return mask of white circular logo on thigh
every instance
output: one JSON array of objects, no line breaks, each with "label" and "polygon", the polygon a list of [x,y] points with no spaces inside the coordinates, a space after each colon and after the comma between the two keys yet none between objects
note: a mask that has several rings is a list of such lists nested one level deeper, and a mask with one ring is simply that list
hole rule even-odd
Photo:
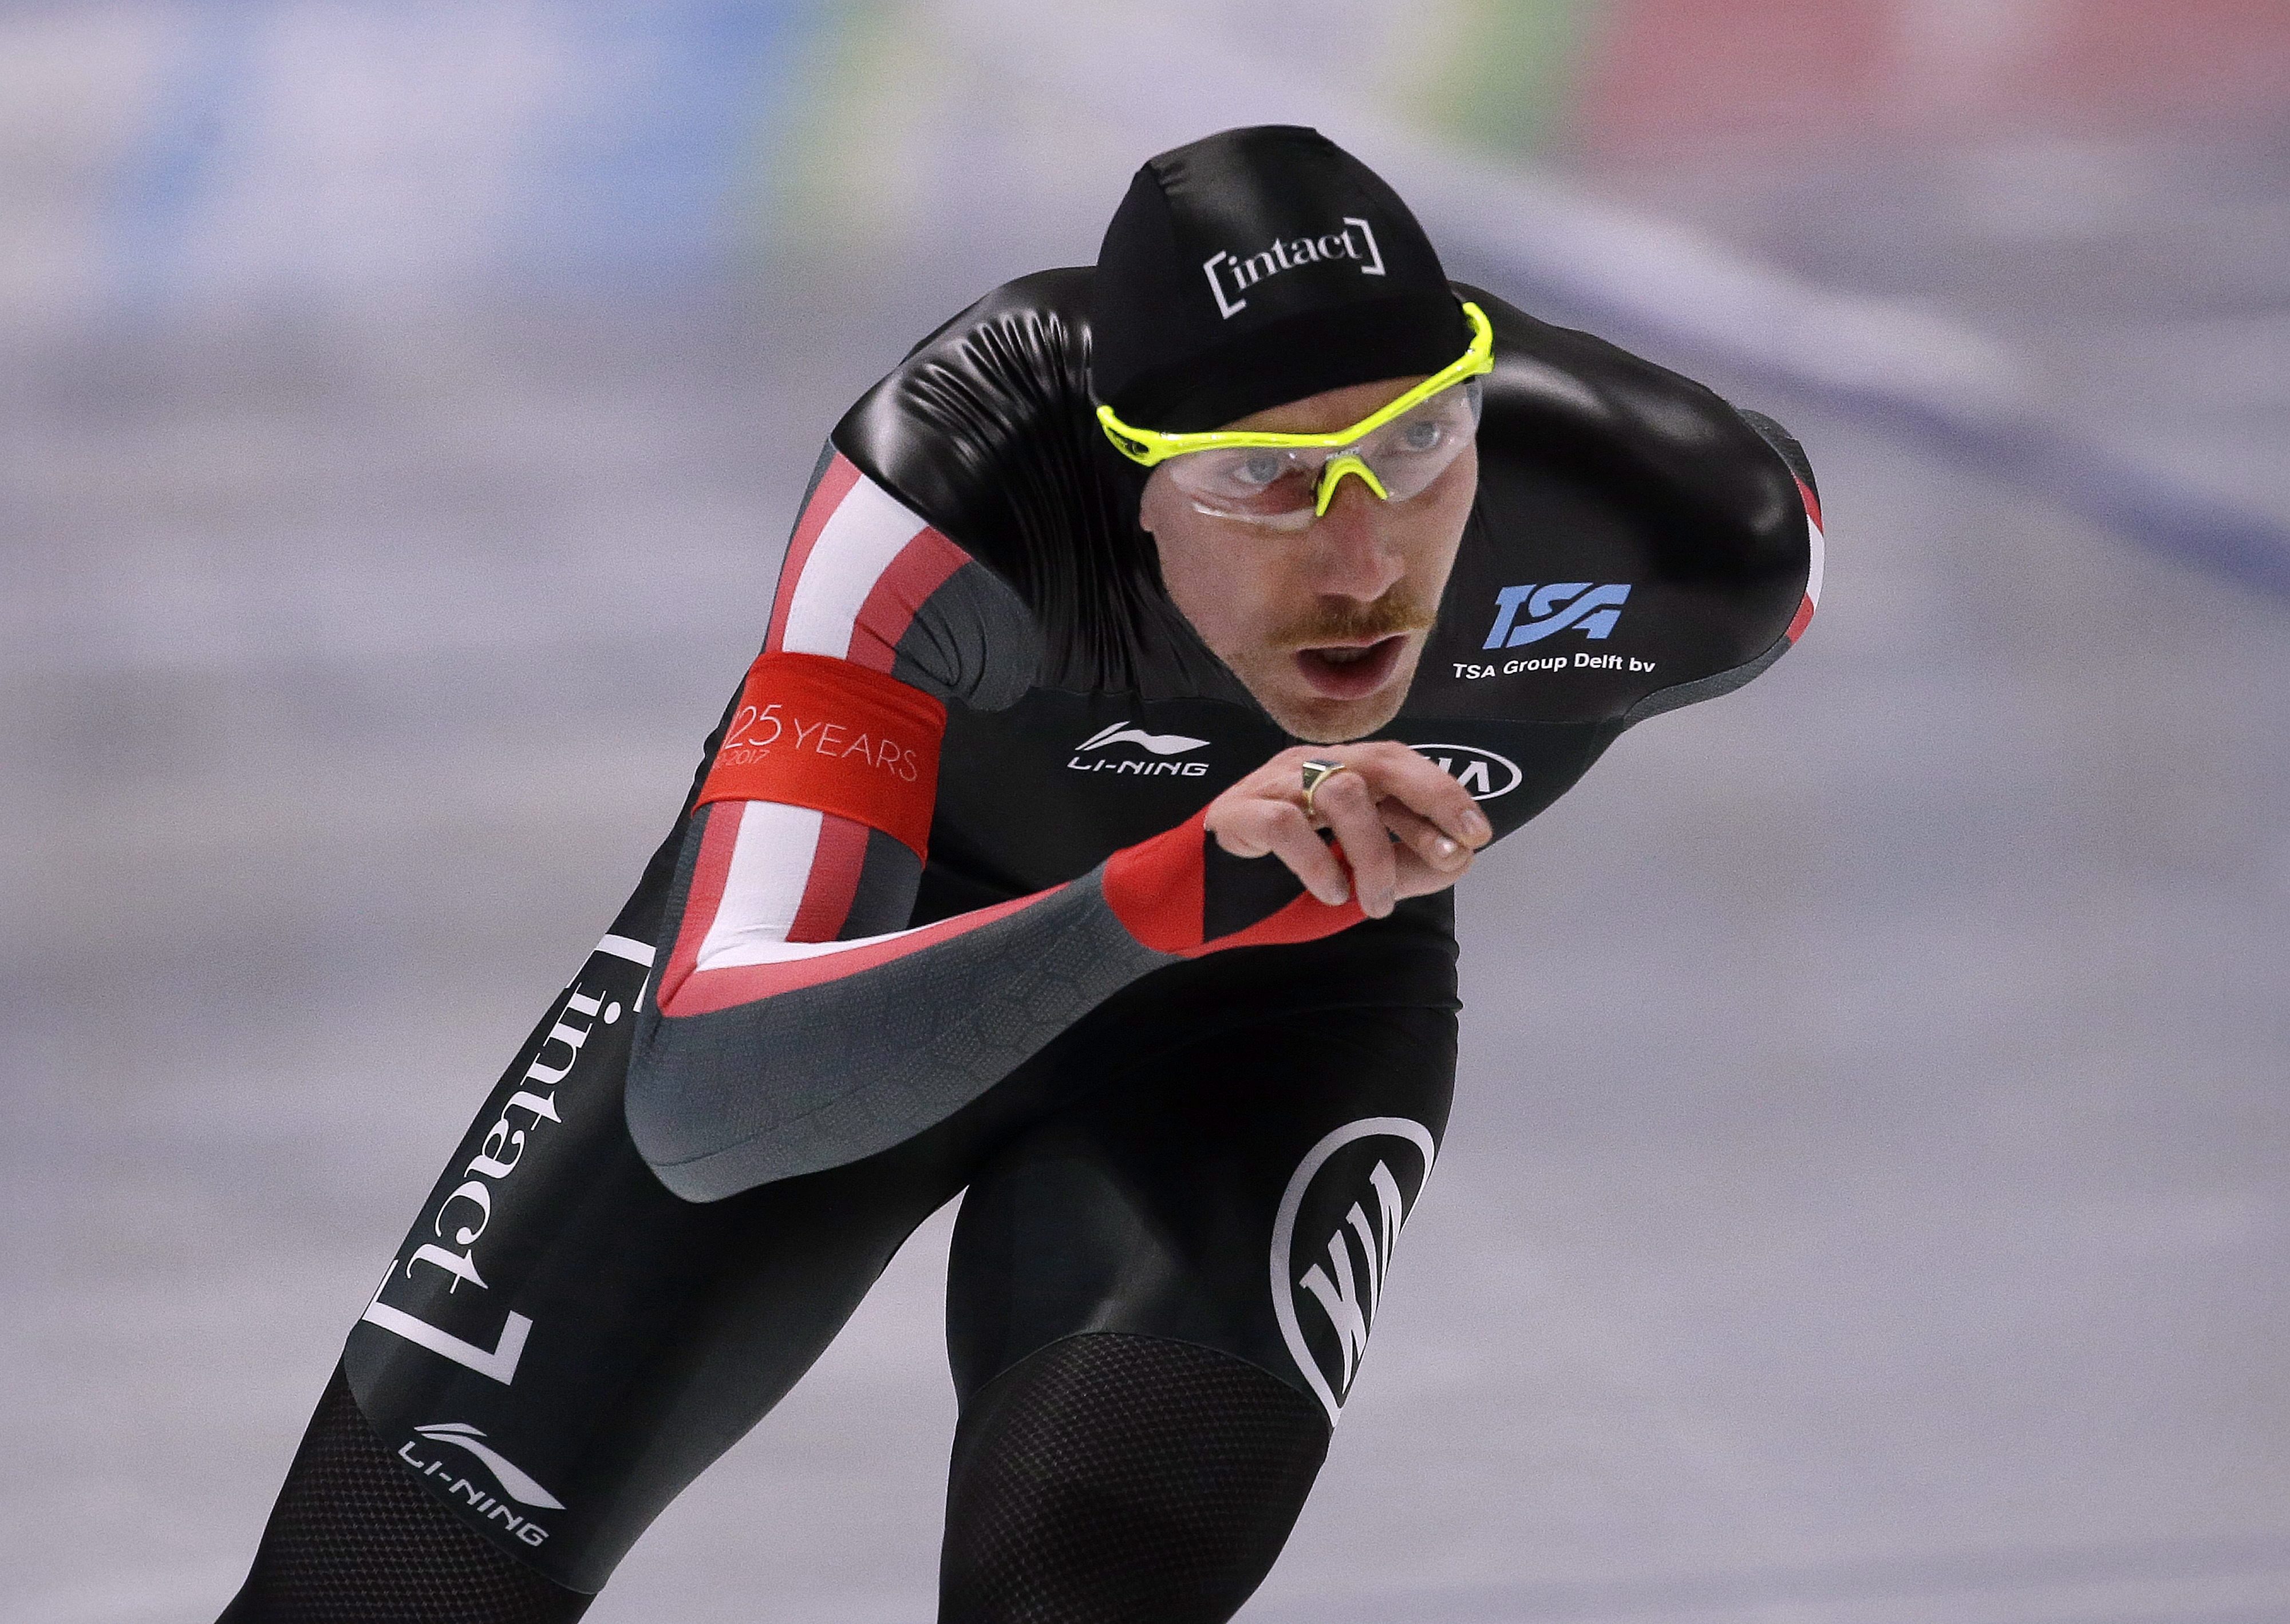
[{"label": "white circular logo on thigh", "polygon": [[1275,1217],[1270,1259],[1270,1282],[1276,1320],[1299,1371],[1335,1424],[1355,1374],[1380,1300],[1398,1231],[1429,1172],[1437,1151],[1431,1132],[1419,1123],[1402,1117],[1371,1117],[1335,1129],[1310,1149],[1291,1177]]}]

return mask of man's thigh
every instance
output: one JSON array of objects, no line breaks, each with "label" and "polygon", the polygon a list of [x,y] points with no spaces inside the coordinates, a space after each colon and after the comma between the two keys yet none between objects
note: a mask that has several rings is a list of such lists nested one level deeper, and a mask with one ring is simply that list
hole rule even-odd
[{"label": "man's thigh", "polygon": [[[541,1024],[474,1124],[344,1350],[343,1372],[366,1426],[438,1508],[563,1587],[593,1592],[657,1512],[774,1404],[825,1348],[914,1227],[963,1185],[969,1143],[952,1132],[845,1167],[696,1204],[668,1192],[637,1152],[621,1114],[630,986],[608,1004],[577,983]],[[516,1093],[535,1068],[560,1075],[549,1097]]]},{"label": "man's thigh", "polygon": [[[1249,1016],[1227,1004],[1201,1005],[1199,1041],[1168,1046],[1166,1028],[1128,1046],[1116,1018],[1059,1057],[1072,1070],[1100,1069],[1077,1097],[1011,1140],[974,1176],[957,1228],[949,1275],[949,1351],[965,1404],[997,1376],[1059,1339],[1101,1331],[1192,1343],[1246,1359],[1317,1402],[1332,1425],[1357,1372],[1405,1219],[1421,1194],[1447,1119],[1455,1060],[1455,1015],[1450,1007],[1336,1007]],[[1159,1020],[1183,1019],[1182,1009],[1160,1009]],[[1150,1047],[1151,1058],[1125,1061],[1124,1054]]]}]

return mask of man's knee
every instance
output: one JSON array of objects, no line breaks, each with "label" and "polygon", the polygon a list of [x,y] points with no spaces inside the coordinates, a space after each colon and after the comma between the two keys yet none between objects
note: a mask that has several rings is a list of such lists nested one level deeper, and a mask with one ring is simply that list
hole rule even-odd
[{"label": "man's knee", "polygon": [[450,1618],[459,1624],[573,1624],[594,1598],[558,1586],[471,1532],[427,1497],[366,1424],[338,1366],[306,1433],[263,1534],[249,1578],[217,1624],[317,1624],[323,1620],[362,1620],[372,1624],[422,1624]]},{"label": "man's knee", "polygon": [[1326,1450],[1329,1430],[1318,1404],[1251,1363],[1199,1345],[1151,1337],[1098,1332],[1068,1338],[1038,1350],[989,1383],[965,1409],[956,1437],[941,1572],[941,1624],[1001,1624],[1053,1620],[1085,1624],[1219,1624],[1234,1613],[1269,1571],[1299,1513]]}]

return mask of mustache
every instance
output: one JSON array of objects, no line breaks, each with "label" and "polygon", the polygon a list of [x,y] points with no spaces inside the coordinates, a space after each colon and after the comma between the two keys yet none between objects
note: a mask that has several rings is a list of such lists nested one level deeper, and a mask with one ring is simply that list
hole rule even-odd
[{"label": "mustache", "polygon": [[1436,622],[1436,606],[1423,603],[1410,586],[1402,582],[1372,603],[1358,604],[1344,600],[1322,601],[1303,615],[1276,628],[1271,639],[1276,646],[1296,651],[1331,644],[1382,640],[1393,636],[1431,629]]}]

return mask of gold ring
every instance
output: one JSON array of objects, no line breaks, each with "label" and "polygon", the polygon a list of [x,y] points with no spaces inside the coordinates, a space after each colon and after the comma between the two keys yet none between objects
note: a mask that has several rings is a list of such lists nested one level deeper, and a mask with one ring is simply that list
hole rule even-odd
[{"label": "gold ring", "polygon": [[1315,795],[1317,788],[1333,776],[1344,772],[1357,772],[1357,769],[1343,762],[1310,757],[1301,764],[1303,801],[1302,807],[1309,820],[1317,821],[1319,818],[1314,804]]}]

